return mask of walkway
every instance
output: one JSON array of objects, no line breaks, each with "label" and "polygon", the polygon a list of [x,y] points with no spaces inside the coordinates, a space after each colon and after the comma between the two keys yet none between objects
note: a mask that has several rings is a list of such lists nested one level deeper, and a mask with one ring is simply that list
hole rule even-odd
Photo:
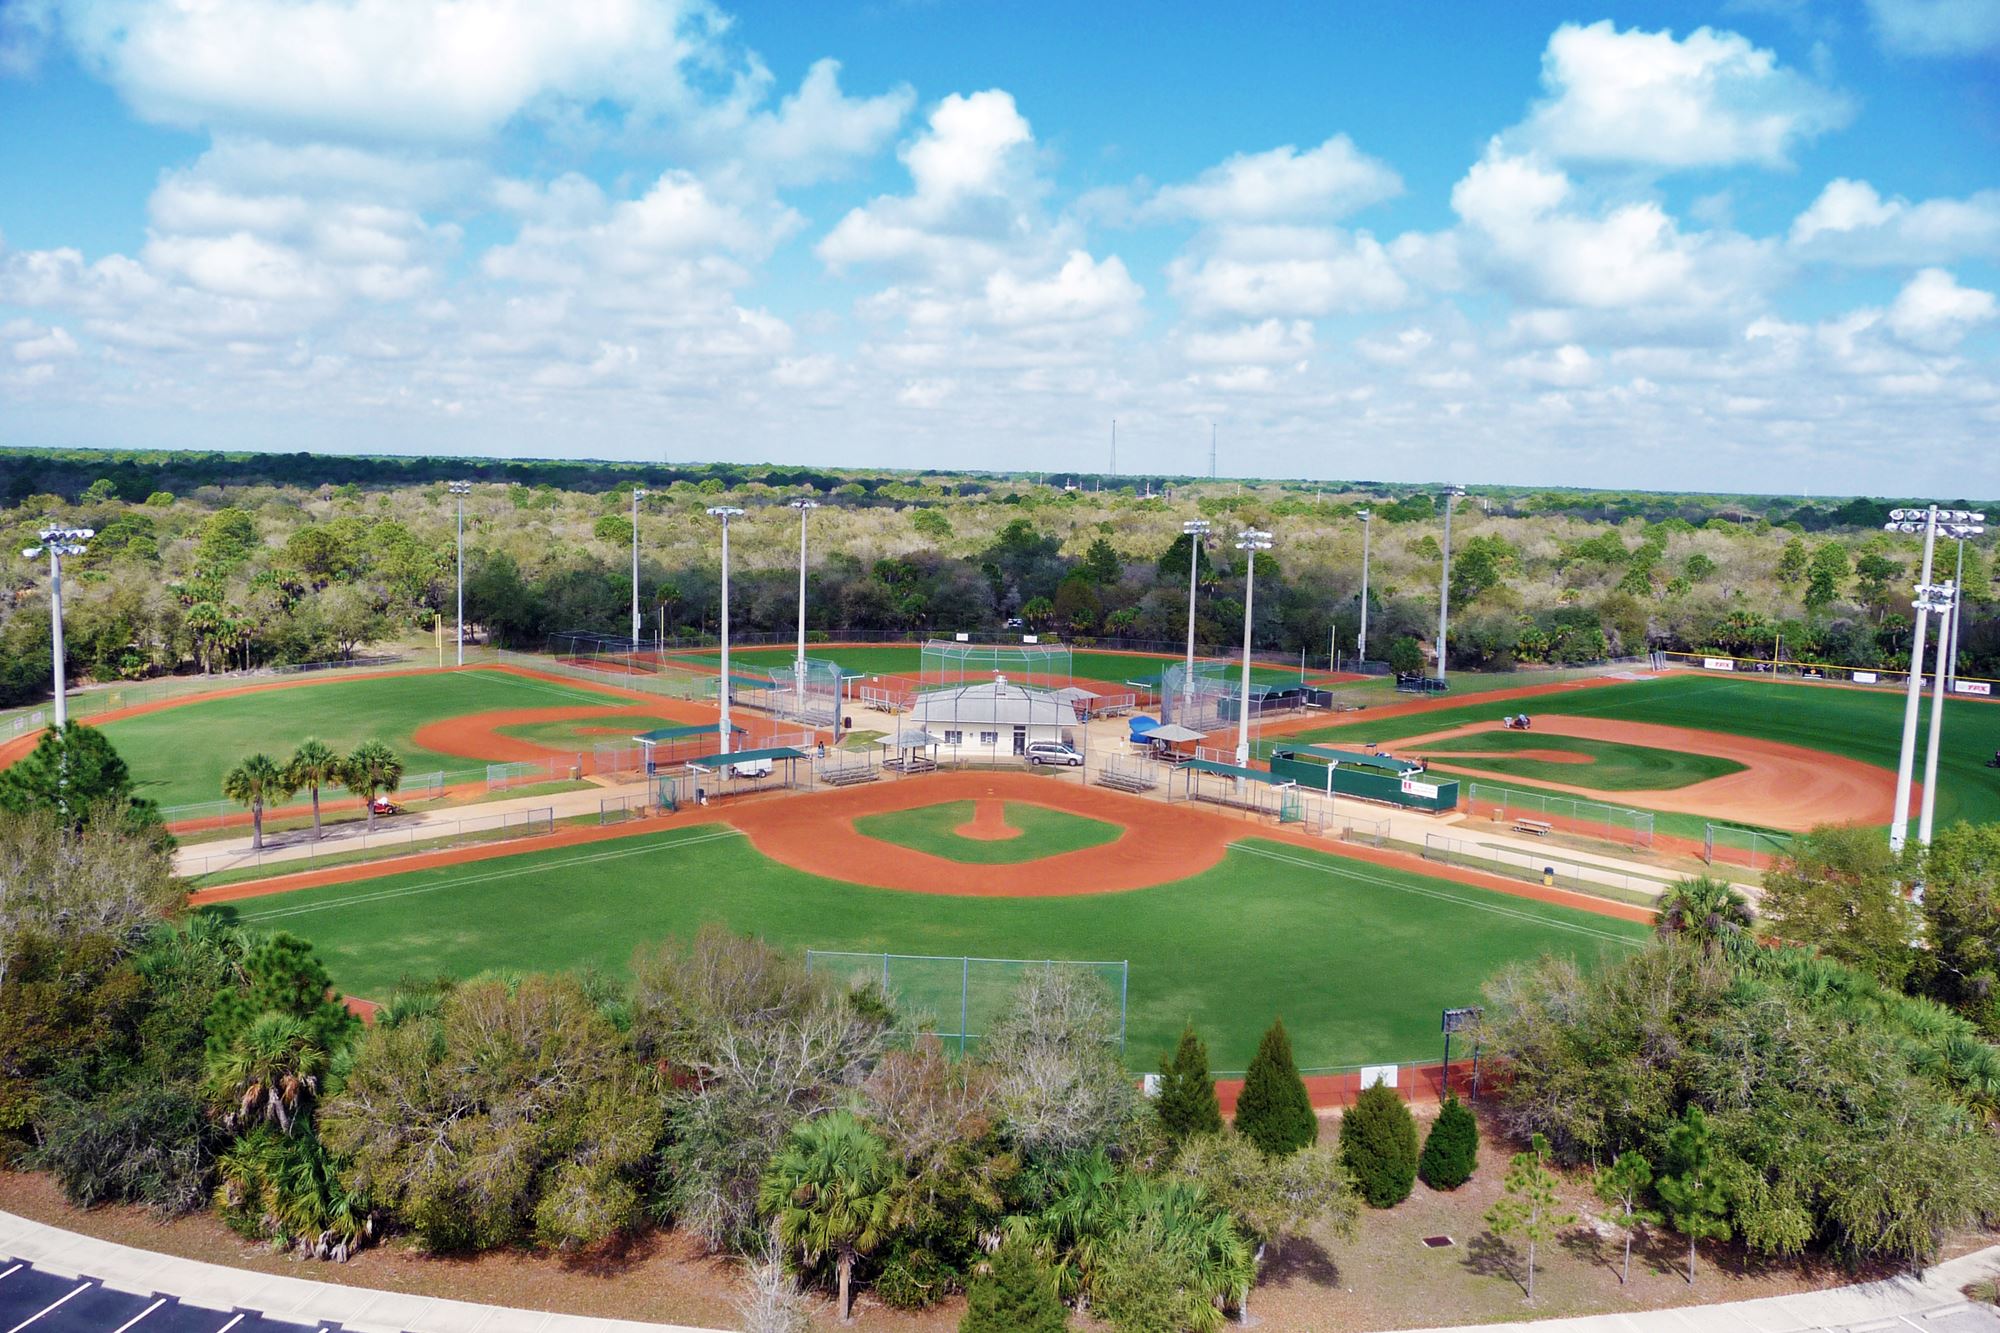
[{"label": "walkway", "polygon": [[447,806],[377,819],[375,832],[368,832],[365,819],[345,820],[324,825],[324,837],[315,844],[309,827],[265,834],[263,851],[253,853],[250,833],[186,845],[175,851],[175,871],[185,877],[273,865],[277,874],[307,868],[307,863],[331,856],[348,856],[357,851],[383,849],[465,833],[469,838],[500,827],[507,817],[552,810],[554,821],[599,814],[603,801],[648,796],[651,784],[636,774],[630,782],[592,786],[588,789]]},{"label": "walkway", "polygon": [[175,1257],[103,1241],[0,1211],[0,1333],[300,1333],[593,1333],[714,1333],[710,1330],[492,1306],[255,1272]]},{"label": "walkway", "polygon": [[1666,1310],[1421,1330],[1412,1333],[1919,1333],[2000,1333],[2000,1308],[1967,1302],[1962,1287],[2000,1272],[2000,1245],[1931,1267],[1923,1275],[1760,1299]]},{"label": "walkway", "polygon": [[[0,1333],[360,1333],[716,1333],[701,1329],[498,1307],[252,1272],[113,1244],[0,1211]],[[1747,1301],[1665,1310],[1423,1330],[1416,1333],[1918,1333],[2000,1333],[2000,1311],[1966,1302],[1961,1287],[2000,1271],[2000,1245],[1928,1269],[1924,1275]]]}]

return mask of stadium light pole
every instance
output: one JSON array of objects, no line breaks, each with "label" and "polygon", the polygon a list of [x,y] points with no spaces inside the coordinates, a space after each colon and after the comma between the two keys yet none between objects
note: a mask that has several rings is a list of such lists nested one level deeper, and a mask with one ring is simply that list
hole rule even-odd
[{"label": "stadium light pole", "polygon": [[806,661],[806,591],[807,569],[807,526],[809,513],[820,506],[816,500],[801,496],[790,501],[791,507],[798,511],[800,517],[798,591],[797,638],[795,673],[796,702],[801,722],[805,720],[807,668]]},{"label": "stadium light pole", "polygon": [[1924,654],[1930,606],[1924,592],[1930,584],[1935,536],[1940,510],[1934,503],[1923,509],[1900,508],[1892,510],[1885,530],[1908,533],[1923,532],[1925,537],[1917,600],[1911,604],[1919,611],[1913,632],[1899,760],[1889,838],[1891,852],[1901,853],[1907,840],[1908,810],[1915,751]]},{"label": "stadium light pole", "polygon": [[719,692],[720,714],[720,734],[719,753],[728,754],[731,747],[730,671],[729,660],[729,531],[731,518],[743,515],[744,509],[732,506],[711,506],[706,511],[709,515],[719,518],[721,523],[720,643]]},{"label": "stadium light pole", "polygon": [[1451,525],[1452,509],[1456,499],[1466,495],[1465,487],[1453,485],[1444,491],[1446,501],[1440,584],[1440,609],[1437,639],[1437,679],[1442,683],[1446,676]]},{"label": "stadium light pole", "polygon": [[631,638],[634,651],[638,649],[642,628],[642,622],[639,601],[639,501],[649,493],[643,488],[635,486],[632,492],[632,540],[631,555],[632,573],[631,596]]},{"label": "stadium light pole", "polygon": [[[1948,663],[1953,651],[1952,620],[1960,592],[1956,580],[1919,590],[1919,597],[1927,599],[1940,616],[1936,654],[1935,677],[1923,790],[1919,816],[1918,839],[1920,846],[1928,849],[1932,838],[1938,762],[1944,706],[1947,695]],[[1963,542],[1965,537],[1983,534],[1983,514],[1969,511],[1950,511],[1948,520],[1938,525],[1941,530]]]},{"label": "stadium light pole", "polygon": [[88,550],[86,543],[96,535],[94,529],[55,527],[40,529],[38,534],[41,545],[23,549],[24,558],[34,559],[46,554],[50,563],[50,590],[55,730],[60,741],[67,721],[66,702],[65,656],[61,592],[61,563],[64,556],[80,556]]},{"label": "stadium light pole", "polygon": [[1198,519],[1184,522],[1182,532],[1189,537],[1190,553],[1190,576],[1187,623],[1185,668],[1181,725],[1187,725],[1193,696],[1194,645],[1197,586],[1198,558],[1201,546],[1211,526],[1207,520]]},{"label": "stadium light pole", "polygon": [[1365,671],[1369,604],[1370,549],[1372,530],[1372,511],[1366,507],[1357,511],[1364,528],[1364,543],[1359,630],[1357,652],[1357,668]]},{"label": "stadium light pole", "polygon": [[1238,737],[1235,755],[1237,767],[1247,767],[1249,759],[1249,717],[1255,557],[1258,552],[1272,549],[1271,533],[1252,529],[1245,529],[1239,533],[1236,548],[1247,553],[1244,637],[1242,654]]},{"label": "stadium light pole", "polygon": [[456,613],[457,617],[456,636],[456,665],[464,666],[464,593],[463,506],[464,498],[470,493],[471,483],[462,481],[455,481],[448,484],[448,490],[456,499]]}]

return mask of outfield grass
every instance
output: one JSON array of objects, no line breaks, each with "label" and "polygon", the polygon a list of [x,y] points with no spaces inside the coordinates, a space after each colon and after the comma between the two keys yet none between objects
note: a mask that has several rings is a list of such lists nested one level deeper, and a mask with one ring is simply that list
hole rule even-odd
[{"label": "outfield grass", "polygon": [[[1291,738],[1295,740],[1386,741],[1521,712],[1601,717],[1685,727],[1776,741],[1850,758],[1894,771],[1901,741],[1902,695],[1832,686],[1674,673],[1659,679],[1585,688],[1519,701],[1475,703],[1391,718],[1360,716]],[[2000,705],[1953,699],[1946,708],[1936,808],[1938,820],[2000,821],[2000,771],[1982,767],[2000,745]],[[1928,736],[1929,697],[1924,699],[1919,738]]]},{"label": "outfield grass", "polygon": [[957,862],[969,864],[1016,864],[1113,842],[1124,832],[1120,826],[1025,802],[1004,802],[1005,820],[1021,836],[1003,840],[982,840],[963,837],[954,830],[975,818],[976,802],[956,801],[855,818],[856,831],[876,839]]},{"label": "outfield grass", "polygon": [[628,702],[591,690],[496,672],[472,671],[461,673],[362,677],[204,700],[103,724],[102,729],[132,770],[141,794],[168,806],[219,800],[222,775],[248,754],[263,752],[282,764],[301,740],[314,735],[341,753],[368,739],[384,741],[403,759],[406,774],[439,770],[467,773],[479,766],[476,760],[424,750],[411,739],[416,729],[439,719],[500,709],[573,705],[631,706]]},{"label": "outfield grass", "polygon": [[[1746,770],[1746,765],[1722,757],[1683,753],[1624,743],[1519,731],[1499,731],[1426,742],[1413,748],[1424,754],[1445,757],[1456,767],[1544,781],[1585,786],[1608,792],[1673,790]],[[1567,763],[1519,756],[1519,752],[1539,750],[1573,753],[1589,757],[1590,763]]]},{"label": "outfield grass", "polygon": [[1135,892],[1043,899],[942,897],[862,887],[818,878],[769,861],[733,831],[704,826],[243,901],[207,909],[261,928],[284,929],[311,939],[346,992],[380,1000],[404,977],[590,966],[621,975],[635,946],[716,922],[786,947],[1000,958],[1081,958],[1130,961],[1129,1063],[1150,1068],[1190,1019],[1203,1031],[1216,1069],[1242,1069],[1274,1014],[1284,1016],[1301,1065],[1321,1066],[1434,1057],[1441,1008],[1479,1002],[1481,982],[1509,963],[1556,951],[1589,963],[1643,941],[1645,927],[1257,839],[1240,843],[1213,869],[1185,880]]},{"label": "outfield grass", "polygon": [[[1070,671],[1074,680],[1101,686],[1122,686],[1130,682],[1143,682],[1147,688],[1157,689],[1160,675],[1175,659],[1142,654],[1092,650],[1071,650]],[[836,661],[845,675],[921,675],[921,646],[912,644],[845,646],[807,644],[808,655],[814,659]],[[792,647],[731,648],[731,662],[771,666],[791,663],[797,651]],[[1252,681],[1280,685],[1300,679],[1298,669],[1253,665]],[[703,664],[712,669],[720,663],[718,651],[697,651],[672,655],[679,660]]]}]

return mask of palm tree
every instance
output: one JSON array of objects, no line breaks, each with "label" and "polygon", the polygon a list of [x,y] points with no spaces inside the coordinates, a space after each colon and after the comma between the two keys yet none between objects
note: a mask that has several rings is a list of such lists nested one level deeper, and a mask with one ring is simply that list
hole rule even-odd
[{"label": "palm tree", "polygon": [[1666,890],[1659,901],[1654,929],[1662,938],[1683,938],[1696,945],[1706,954],[1738,955],[1753,941],[1752,926],[1755,916],[1745,895],[1730,883],[1704,876],[1680,880]]},{"label": "palm tree", "polygon": [[374,801],[378,794],[393,793],[399,787],[404,771],[403,761],[385,743],[375,740],[361,742],[341,765],[341,781],[348,791],[362,797],[368,807],[367,826],[371,833],[375,824]]},{"label": "palm tree", "polygon": [[796,1127],[765,1173],[759,1192],[759,1208],[774,1218],[779,1241],[810,1266],[830,1252],[836,1260],[841,1322],[852,1322],[851,1277],[855,1259],[872,1251],[888,1233],[897,1173],[882,1142],[851,1114],[843,1111],[806,1121]]},{"label": "palm tree", "polygon": [[269,1010],[259,1015],[227,1046],[210,1057],[207,1071],[210,1093],[228,1106],[223,1120],[232,1128],[257,1123],[270,1123],[287,1135],[319,1090],[320,1080],[328,1065],[328,1055],[309,1023],[287,1014]]},{"label": "palm tree", "polygon": [[290,794],[285,775],[268,756],[258,753],[245,758],[225,774],[222,783],[224,797],[250,807],[253,819],[253,851],[261,851],[263,814],[267,801]]},{"label": "palm tree", "polygon": [[320,795],[322,786],[338,783],[344,767],[343,761],[330,747],[317,738],[307,738],[301,742],[285,769],[285,778],[293,790],[310,789],[313,817],[313,837],[316,842],[322,837],[321,824]]}]

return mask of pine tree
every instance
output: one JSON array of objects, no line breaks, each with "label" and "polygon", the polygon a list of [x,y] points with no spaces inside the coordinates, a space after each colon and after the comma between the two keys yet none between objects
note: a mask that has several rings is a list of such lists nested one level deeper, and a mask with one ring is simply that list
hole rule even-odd
[{"label": "pine tree", "polygon": [[1533,1134],[1530,1151],[1514,1155],[1505,1182],[1505,1193],[1486,1214],[1487,1224],[1496,1236],[1521,1235],[1528,1243],[1526,1289],[1526,1300],[1533,1302],[1536,1259],[1539,1245],[1553,1238],[1560,1229],[1577,1221],[1575,1215],[1559,1211],[1560,1200],[1556,1190],[1556,1178],[1547,1166],[1548,1144],[1542,1133]]},{"label": "pine tree", "polygon": [[1290,1040],[1279,1018],[1263,1037],[1248,1070],[1236,1109],[1235,1128],[1269,1157],[1287,1154],[1316,1142],[1319,1124],[1293,1058]]},{"label": "pine tree", "polygon": [[1641,1226],[1656,1224],[1661,1215],[1642,1206],[1646,1192],[1653,1182],[1653,1168],[1639,1152],[1627,1150],[1608,1166],[1600,1167],[1593,1176],[1593,1191],[1597,1198],[1614,1210],[1607,1220],[1624,1233],[1624,1252],[1620,1284],[1629,1282],[1629,1263],[1634,1232]]},{"label": "pine tree", "polygon": [[1479,1138],[1477,1122],[1471,1111],[1453,1094],[1448,1095],[1427,1136],[1418,1164],[1418,1173],[1427,1185],[1438,1190],[1454,1190],[1469,1180],[1475,1170]]},{"label": "pine tree", "polygon": [[1155,1106],[1162,1127],[1169,1139],[1177,1145],[1198,1134],[1220,1133],[1223,1127],[1221,1112],[1209,1068],[1207,1048],[1190,1025],[1185,1026],[1176,1049],[1170,1056],[1163,1056],[1161,1064],[1162,1081]]},{"label": "pine tree", "polygon": [[1372,1208],[1390,1208],[1407,1198],[1413,1188],[1419,1156],[1416,1123],[1407,1106],[1393,1089],[1380,1083],[1369,1086],[1343,1115],[1340,1130],[1341,1159],[1354,1178],[1359,1192]]},{"label": "pine tree", "polygon": [[959,1323],[959,1333],[1058,1333],[1067,1328],[1067,1315],[1058,1296],[1056,1277],[1026,1244],[1007,1243],[994,1254],[986,1271],[974,1277],[967,1287],[967,1308]]},{"label": "pine tree", "polygon": [[1697,1241],[1728,1239],[1732,1233],[1728,1196],[1719,1177],[1712,1131],[1700,1106],[1689,1105],[1682,1120],[1669,1131],[1666,1148],[1666,1171],[1657,1178],[1654,1186],[1669,1224],[1688,1239],[1688,1280],[1691,1286],[1695,1279]]}]

